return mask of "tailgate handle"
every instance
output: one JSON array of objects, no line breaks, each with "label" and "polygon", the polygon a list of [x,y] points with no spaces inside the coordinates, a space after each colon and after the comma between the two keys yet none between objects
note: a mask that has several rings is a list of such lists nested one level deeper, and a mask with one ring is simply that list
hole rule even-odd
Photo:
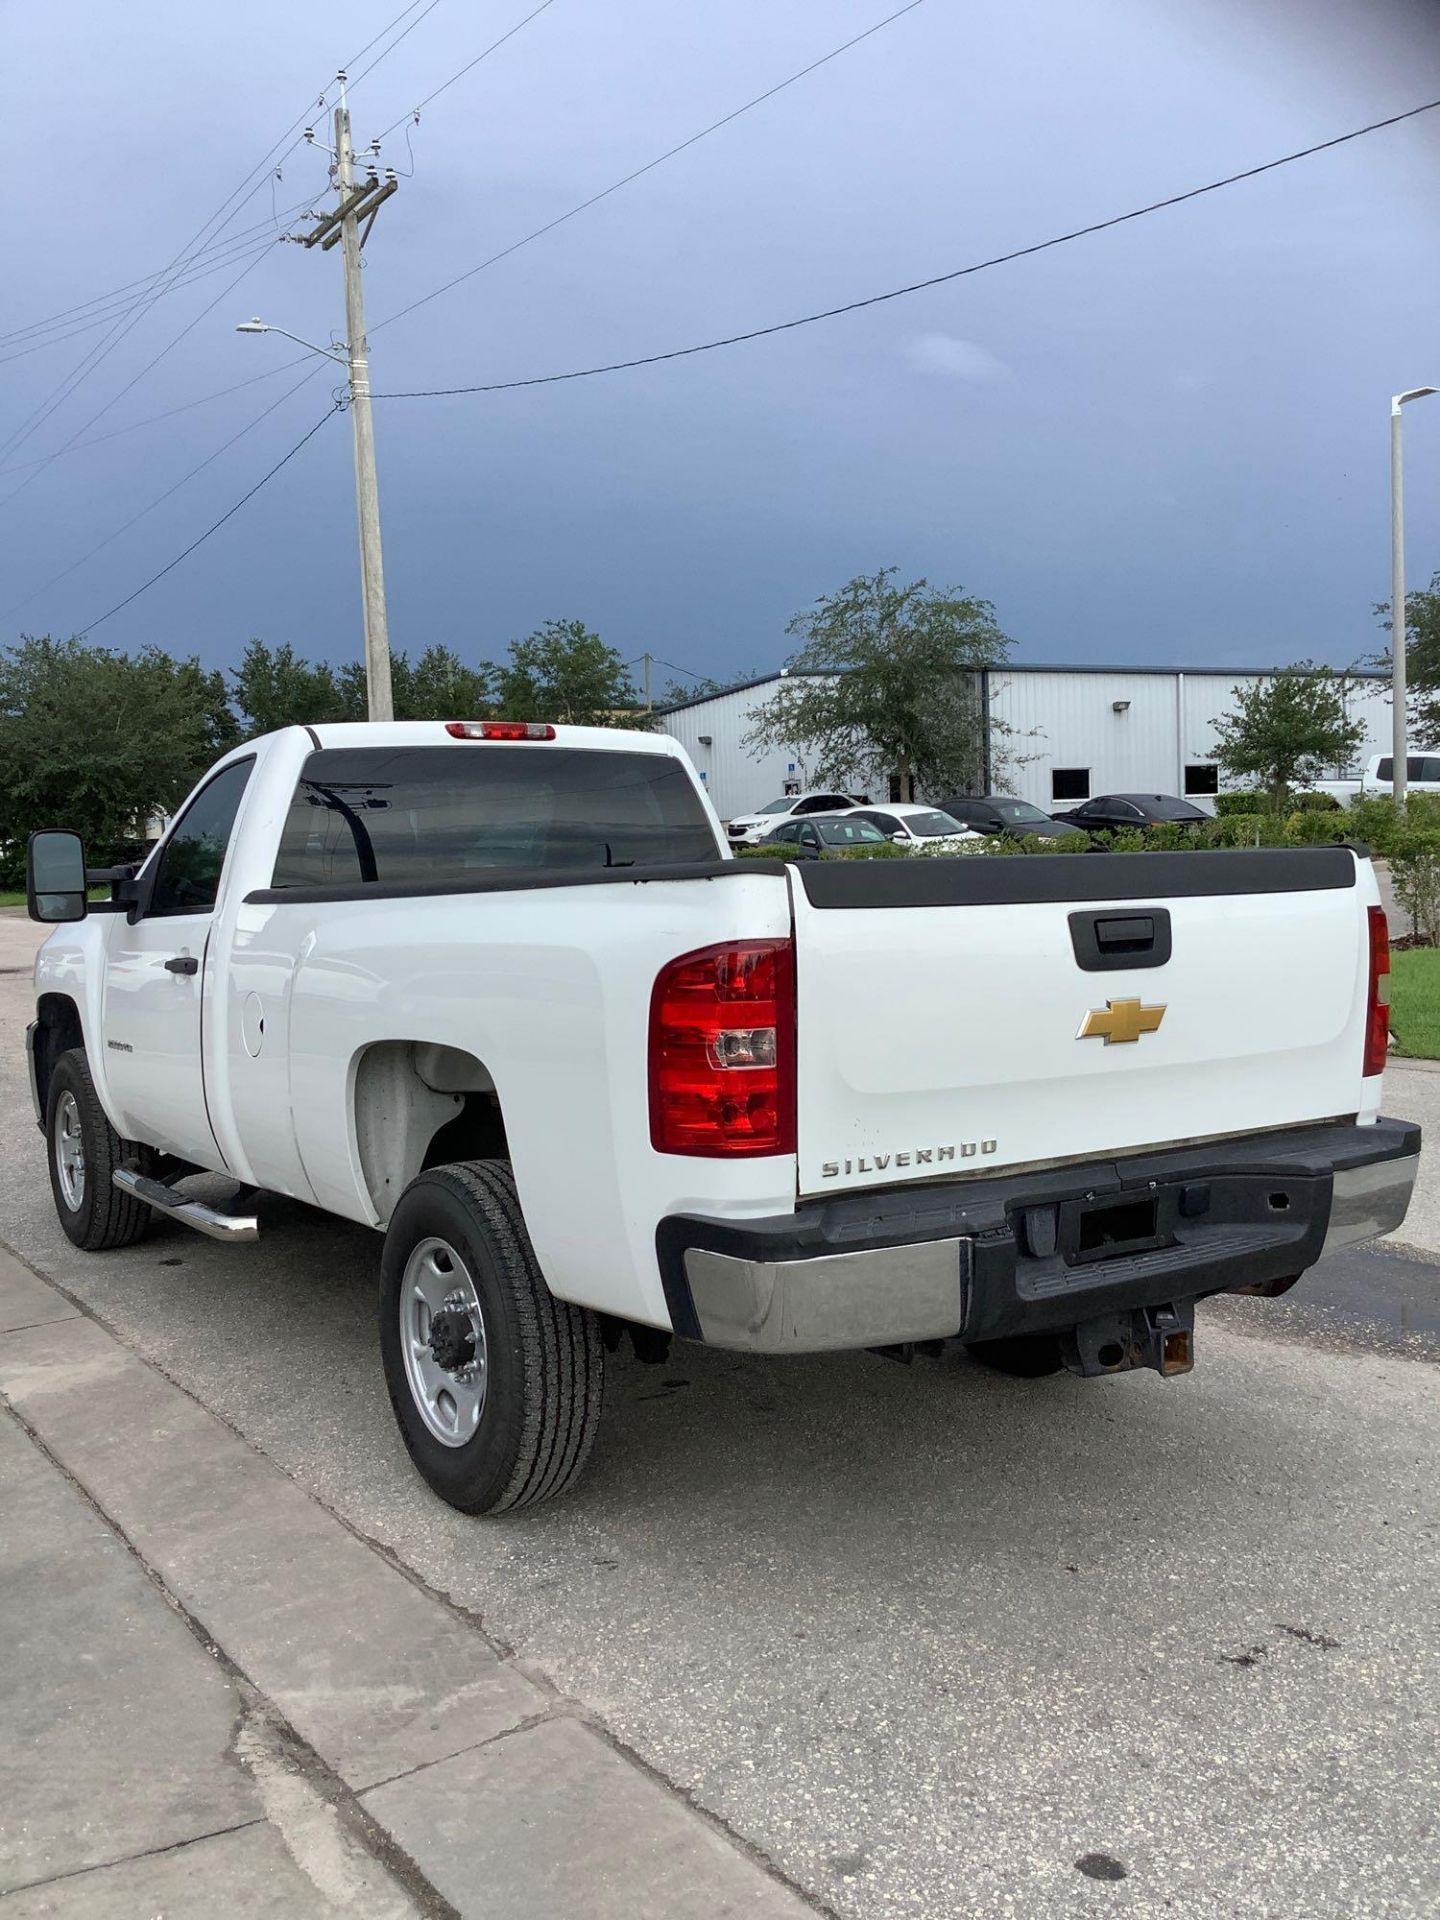
[{"label": "tailgate handle", "polygon": [[1146,907],[1142,909],[1074,912],[1067,916],[1077,965],[1086,972],[1154,968],[1168,963],[1172,953],[1170,912],[1162,907]]}]

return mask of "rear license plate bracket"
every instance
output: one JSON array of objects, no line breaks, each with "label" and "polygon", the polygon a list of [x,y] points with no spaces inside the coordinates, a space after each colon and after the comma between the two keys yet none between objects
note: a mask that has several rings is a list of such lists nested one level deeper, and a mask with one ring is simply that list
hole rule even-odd
[{"label": "rear license plate bracket", "polygon": [[1175,1197],[1173,1190],[1147,1187],[1062,1203],[1060,1210],[1058,1248],[1069,1265],[1084,1265],[1171,1245],[1175,1239],[1173,1223]]}]

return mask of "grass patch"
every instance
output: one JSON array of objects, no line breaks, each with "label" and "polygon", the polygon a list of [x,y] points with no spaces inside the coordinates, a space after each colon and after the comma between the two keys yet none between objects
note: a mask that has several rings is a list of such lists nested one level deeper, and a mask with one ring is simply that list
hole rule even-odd
[{"label": "grass patch", "polygon": [[22,906],[26,905],[26,894],[22,891],[0,891],[0,907]]},{"label": "grass patch", "polygon": [[1394,953],[1392,957],[1392,1006],[1391,1021],[1398,1055],[1422,1058],[1440,1058],[1440,948],[1415,948]]}]

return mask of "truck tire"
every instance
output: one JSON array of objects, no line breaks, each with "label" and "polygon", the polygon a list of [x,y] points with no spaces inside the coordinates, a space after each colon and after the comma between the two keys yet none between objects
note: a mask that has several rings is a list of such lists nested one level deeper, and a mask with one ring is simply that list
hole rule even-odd
[{"label": "truck tire", "polygon": [[1064,1365],[1059,1335],[1053,1333],[1038,1333],[967,1343],[967,1351],[974,1359],[992,1369],[1019,1378],[1041,1378],[1060,1372]]},{"label": "truck tire", "polygon": [[566,1490],[584,1466],[599,1422],[604,1358],[597,1315],[553,1298],[536,1261],[508,1164],[478,1160],[432,1168],[420,1174],[403,1192],[389,1224],[382,1259],[380,1322],[382,1356],[391,1403],[407,1449],[422,1476],[442,1499],[466,1514],[494,1514],[534,1504]]},{"label": "truck tire", "polygon": [[154,1221],[153,1210],[113,1186],[112,1175],[118,1166],[141,1159],[144,1149],[122,1139],[111,1125],[95,1091],[84,1049],[68,1049],[57,1061],[48,1088],[46,1115],[47,1159],[55,1207],[61,1226],[72,1243],[86,1251],[109,1250],[133,1245],[148,1236]]}]

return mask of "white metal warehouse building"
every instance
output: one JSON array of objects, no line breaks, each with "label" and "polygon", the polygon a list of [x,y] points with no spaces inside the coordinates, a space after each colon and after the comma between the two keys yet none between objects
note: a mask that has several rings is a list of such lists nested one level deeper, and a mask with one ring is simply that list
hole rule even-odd
[{"label": "white metal warehouse building", "polygon": [[[1214,722],[1234,707],[1233,687],[1274,678],[1264,671],[1006,665],[983,676],[992,745],[985,758],[994,770],[991,784],[1048,810],[1095,795],[1118,792],[1179,793],[1205,808],[1224,787],[1213,758]],[[755,752],[744,745],[754,709],[765,701],[782,678],[779,674],[666,708],[658,716],[661,727],[687,748],[721,817],[754,809],[777,797],[815,784],[800,750]],[[1353,777],[1369,756],[1389,750],[1391,718],[1387,674],[1366,671],[1352,677],[1350,713],[1366,727],[1366,740],[1354,766],[1327,770],[1327,778]],[[889,798],[883,769],[869,787],[874,800]]]}]

